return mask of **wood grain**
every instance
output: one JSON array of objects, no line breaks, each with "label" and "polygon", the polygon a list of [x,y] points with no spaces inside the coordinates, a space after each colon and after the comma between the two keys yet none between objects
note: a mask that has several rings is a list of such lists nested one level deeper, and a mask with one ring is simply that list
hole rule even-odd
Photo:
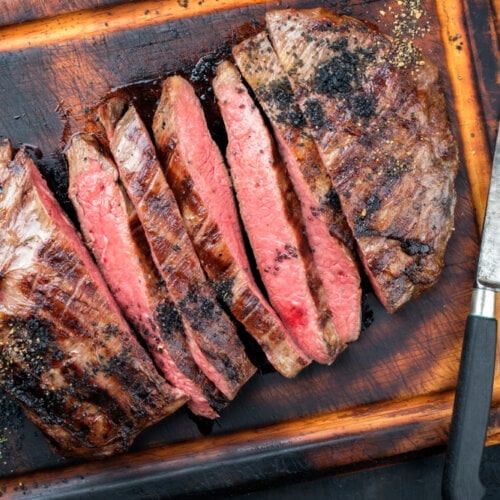
[{"label": "wood grain", "polygon": [[25,48],[39,47],[68,40],[74,41],[98,35],[102,36],[116,31],[155,25],[188,17],[190,15],[197,16],[224,10],[235,7],[242,8],[248,5],[266,3],[265,0],[247,0],[236,2],[232,0],[205,0],[199,3],[191,2],[186,8],[184,2],[174,2],[170,0],[158,0],[154,1],[136,2],[119,5],[113,8],[103,8],[70,12],[48,19],[42,19],[27,23],[9,26],[0,31],[0,51],[7,51],[21,50]]},{"label": "wood grain", "polygon": [[[202,439],[187,443],[174,444],[112,458],[103,462],[73,466],[60,470],[46,471],[6,480],[3,492],[9,498],[55,498],[63,497],[80,498],[92,493],[92,499],[105,498],[109,493],[100,491],[102,480],[106,477],[106,489],[112,489],[114,495],[138,495],[148,487],[149,492],[159,491],[162,498],[200,494],[208,492],[222,494],[247,486],[259,487],[261,483],[299,474],[322,473],[357,462],[369,464],[379,459],[382,451],[386,457],[386,440],[394,440],[389,455],[395,456],[414,451],[415,441],[422,442],[429,448],[441,445],[446,438],[453,401],[453,392],[416,398],[410,405],[407,401],[397,401],[390,405],[384,403],[291,421],[268,427],[243,431],[229,435]],[[499,419],[500,413],[496,407],[493,419]],[[493,425],[488,433],[492,436],[496,429]],[[495,398],[500,397],[497,390]]]},{"label": "wood grain", "polygon": [[500,0],[490,0],[490,2],[484,2],[480,0],[471,0],[464,3],[464,14],[471,51],[477,78],[478,93],[484,112],[484,117],[487,128],[490,148],[494,148],[499,117],[500,101],[500,26],[498,22],[500,10]]},{"label": "wood grain", "polygon": [[459,121],[463,152],[471,186],[478,227],[482,227],[485,211],[491,171],[491,162],[490,149],[485,127],[483,110],[476,91],[474,60],[465,22],[464,9],[461,0],[449,0],[445,2],[437,2],[438,15],[441,21],[441,31],[449,75],[455,99],[455,107]]},{"label": "wood grain", "polygon": [[[254,377],[211,430],[210,438],[202,438],[198,428],[184,410],[142,434],[130,453],[102,463],[68,461],[54,455],[39,432],[24,420],[19,433],[11,431],[9,459],[0,464],[0,473],[9,491],[21,495],[28,485],[30,494],[53,496],[71,491],[96,494],[111,484],[117,493],[121,484],[138,493],[144,485],[162,484],[164,494],[222,490],[243,484],[320,471],[445,444],[465,322],[468,311],[478,249],[478,235],[474,215],[484,210],[485,182],[490,154],[488,140],[492,125],[485,117],[483,102],[489,102],[493,113],[499,109],[484,87],[477,84],[477,67],[470,65],[479,40],[491,35],[477,28],[475,38],[468,35],[471,28],[464,24],[465,12],[460,0],[424,0],[422,20],[432,29],[415,43],[440,67],[452,123],[462,146],[462,164],[457,180],[458,199],[455,232],[450,241],[444,272],[437,286],[393,316],[387,314],[366,286],[364,329],[360,340],[348,348],[332,367],[312,366],[294,380],[286,380],[271,372]],[[215,111],[208,83],[214,61],[228,54],[228,47],[262,28],[265,11],[274,7],[334,5],[326,1],[238,2],[234,0],[206,0],[187,9],[172,1],[123,3],[115,6],[65,13],[52,18],[0,28],[0,94],[2,98],[0,136],[9,136],[16,145],[30,144],[44,174],[66,209],[66,168],[61,152],[70,135],[82,127],[97,102],[108,93],[118,92],[140,104],[144,119],[149,123],[163,76],[176,72],[195,78],[198,92],[204,99],[216,138],[221,138],[219,119]],[[378,22],[384,31],[392,27],[379,13],[389,5],[399,10],[397,1],[345,2],[350,15]],[[500,442],[500,363],[498,363],[490,433],[492,442]],[[458,51],[448,38],[460,32],[467,48]]]},{"label": "wood grain", "polygon": [[85,9],[92,9],[103,6],[111,6],[120,3],[130,2],[134,0],[48,0],[44,1],[22,0],[3,0],[0,18],[0,26],[5,25],[21,23],[53,16],[63,13]]}]

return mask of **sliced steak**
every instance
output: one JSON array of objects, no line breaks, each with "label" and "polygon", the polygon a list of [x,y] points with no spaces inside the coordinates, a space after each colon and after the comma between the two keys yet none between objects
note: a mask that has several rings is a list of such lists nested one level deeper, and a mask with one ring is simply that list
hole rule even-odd
[{"label": "sliced steak", "polygon": [[224,161],[217,146],[210,136],[202,108],[191,85],[181,77],[175,75],[164,82],[160,102],[153,121],[154,136],[169,184],[175,195],[183,216],[186,227],[205,271],[214,286],[220,300],[229,307],[234,316],[259,343],[271,364],[283,375],[293,377],[310,361],[299,349],[276,313],[270,306],[258,288],[253,278],[243,241],[230,180]]},{"label": "sliced steak", "polygon": [[229,399],[233,399],[240,388],[255,373],[255,368],[249,360],[233,324],[217,302],[214,291],[206,279],[192,243],[188,235],[175,198],[166,181],[148,132],[134,107],[116,97],[102,106],[100,112],[109,140],[111,150],[116,162],[123,183],[140,219],[150,246],[153,258],[171,296],[181,315],[192,355],[204,373]]},{"label": "sliced steak", "polygon": [[343,343],[358,339],[360,330],[361,308],[361,292],[359,271],[350,248],[346,244],[352,245],[352,235],[341,210],[337,195],[312,138],[304,117],[293,96],[289,81],[265,33],[261,33],[233,48],[233,55],[239,68],[248,84],[252,87],[264,111],[271,122],[280,152],[300,202],[304,224],[316,267],[326,292],[336,330]]},{"label": "sliced steak", "polygon": [[276,155],[271,137],[258,110],[243,84],[238,71],[230,62],[224,62],[218,67],[213,86],[228,134],[228,146],[226,152],[243,222],[249,238],[263,282],[272,304],[294,336],[300,348],[319,363],[331,363],[344,346],[340,341],[334,327],[325,292],[317,273],[307,241],[304,236],[299,203],[287,176],[285,168],[280,158]]},{"label": "sliced steak", "polygon": [[424,59],[405,60],[402,47],[363,22],[347,17],[340,17],[322,9],[300,11],[292,10],[273,11],[267,14],[267,25],[273,46],[290,79],[299,103],[307,119],[323,160],[328,169],[346,217],[355,237],[364,267],[381,302],[391,312],[435,283],[442,271],[446,246],[453,229],[455,198],[454,181],[458,165],[456,143],[450,130],[444,98],[438,82],[438,69]]},{"label": "sliced steak", "polygon": [[216,418],[219,410],[227,401],[195,363],[188,346],[182,321],[154,264],[145,235],[134,208],[118,179],[118,172],[112,160],[103,153],[97,141],[91,135],[80,134],[73,136],[66,154],[69,166],[69,196],[75,208],[86,243],[90,247],[117,302],[135,328],[141,335],[161,372],[171,384],[183,390],[190,398],[188,404],[193,413],[209,418]]},{"label": "sliced steak", "polygon": [[103,279],[75,230],[59,206],[27,153],[21,150],[10,164],[5,161],[10,155],[10,145],[4,144],[0,150],[0,225],[0,385],[20,402],[29,417],[47,436],[58,452],[68,456],[105,456],[125,450],[140,431],[174,411],[186,401],[184,394],[164,381],[143,349],[138,344],[121,314]]}]

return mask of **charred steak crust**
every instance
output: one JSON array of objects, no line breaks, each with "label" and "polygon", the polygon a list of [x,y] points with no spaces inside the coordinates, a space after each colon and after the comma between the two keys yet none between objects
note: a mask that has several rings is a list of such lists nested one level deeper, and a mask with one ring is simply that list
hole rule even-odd
[{"label": "charred steak crust", "polygon": [[330,233],[345,244],[349,249],[354,250],[354,242],[352,234],[341,208],[340,202],[325,168],[322,162],[303,113],[297,103],[287,74],[282,67],[265,32],[262,32],[245,40],[233,48],[232,52],[238,67],[244,78],[255,94],[271,123],[281,151],[290,149],[314,199],[315,203],[304,216],[321,218],[329,228]]},{"label": "charred steak crust", "polygon": [[214,419],[227,401],[198,367],[190,353],[182,321],[154,264],[147,240],[135,210],[118,179],[118,171],[112,160],[105,155],[96,139],[88,134],[78,134],[72,137],[71,142],[65,153],[69,167],[69,196],[75,208],[86,243],[91,249],[118,303],[146,344],[150,353],[166,379],[173,385],[184,391],[190,398],[188,406],[195,414]]},{"label": "charred steak crust", "polygon": [[136,341],[120,313],[103,280],[71,224],[56,202],[33,162],[23,149],[10,164],[4,160],[11,154],[9,145],[3,145],[0,157],[0,218],[2,226],[0,237],[0,381],[1,386],[20,402],[29,417],[43,431],[57,451],[67,456],[105,456],[125,450],[140,431],[176,410],[186,399],[182,392],[172,388],[161,378],[152,362]]},{"label": "charred steak crust", "polygon": [[240,213],[254,253],[259,271],[271,303],[294,336],[300,348],[319,363],[331,363],[345,346],[340,340],[335,330],[323,287],[314,264],[308,242],[304,235],[299,203],[280,158],[276,153],[272,139],[256,106],[253,102],[242,82],[238,71],[230,62],[226,61],[219,65],[213,84],[214,90],[228,134],[227,158],[240,209]]},{"label": "charred steak crust", "polygon": [[175,198],[165,178],[148,132],[134,107],[128,105],[121,99],[115,98],[101,106],[100,115],[108,136],[110,147],[119,171],[121,179],[142,223],[156,265],[182,318],[193,357],[205,374],[229,399],[233,399],[240,388],[256,371],[248,358],[234,326],[217,302],[215,292],[207,281],[186,229]]},{"label": "charred steak crust", "polygon": [[189,233],[201,262],[219,297],[230,309],[234,316],[259,343],[272,365],[285,376],[293,377],[310,362],[295,344],[279,318],[259,291],[252,276],[242,237],[229,177],[222,157],[217,146],[210,136],[201,106],[190,84],[181,77],[175,76],[164,81],[161,99],[153,121],[155,139],[168,182],[176,197]]},{"label": "charred steak crust", "polygon": [[338,198],[307,126],[305,118],[294,98],[289,81],[266,35],[263,31],[233,48],[233,55],[243,76],[255,93],[273,128],[276,140],[292,183],[300,201],[303,221],[315,264],[325,290],[337,333],[344,342],[356,340],[360,332],[361,308],[361,292],[359,271],[351,250],[353,246],[352,234],[342,213]]},{"label": "charred steak crust", "polygon": [[390,313],[435,283],[442,271],[446,246],[453,229],[455,200],[454,181],[458,166],[457,147],[449,126],[444,97],[439,85],[437,68],[424,58],[408,63],[399,59],[397,44],[361,21],[336,15],[322,9],[300,11],[286,10],[269,12],[266,17],[268,31],[274,48],[288,76],[340,199],[343,210],[356,240],[361,259],[377,295]]}]

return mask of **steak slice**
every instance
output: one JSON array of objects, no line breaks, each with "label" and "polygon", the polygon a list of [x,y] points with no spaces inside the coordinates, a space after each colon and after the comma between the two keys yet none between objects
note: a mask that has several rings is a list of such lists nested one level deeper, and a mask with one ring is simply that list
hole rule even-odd
[{"label": "steak slice", "polygon": [[189,346],[194,359],[205,374],[227,398],[233,399],[240,388],[256,371],[248,358],[234,326],[217,302],[214,290],[207,281],[185,226],[174,196],[166,181],[148,132],[134,107],[129,105],[122,99],[114,98],[100,108],[100,115],[108,136],[111,151],[114,157],[123,183],[140,219],[150,246],[155,263],[182,318]]},{"label": "steak slice", "polygon": [[266,18],[268,30],[275,50],[290,79],[299,103],[305,114],[324,163],[328,169],[348,222],[356,239],[361,259],[377,295],[388,311],[392,312],[434,284],[442,271],[446,246],[453,229],[455,199],[454,181],[458,166],[457,148],[449,126],[444,97],[439,86],[437,68],[424,59],[406,61],[401,57],[402,47],[363,22],[347,17],[341,17],[322,9],[300,11],[288,10],[269,12]]},{"label": "steak slice", "polygon": [[134,208],[118,179],[118,172],[112,160],[103,153],[96,139],[87,134],[78,134],[72,137],[70,145],[65,154],[69,165],[69,196],[75,208],[86,243],[91,249],[118,304],[145,342],[151,355],[165,377],[171,384],[185,392],[190,398],[188,406],[196,414],[209,418],[217,418],[217,409],[222,409],[226,400],[199,368],[190,353],[181,319],[154,264],[145,235]]},{"label": "steak slice", "polygon": [[46,435],[57,451],[67,456],[102,457],[125,450],[139,432],[179,408],[187,400],[182,391],[173,388],[162,379],[149,357],[139,345],[122,316],[103,279],[75,230],[55,200],[33,162],[24,150],[20,151],[12,162],[7,162],[11,152],[9,143],[1,146],[0,175],[0,386],[20,402],[29,417]]},{"label": "steak slice", "polygon": [[154,136],[169,184],[175,195],[183,216],[186,227],[205,271],[214,286],[220,300],[228,306],[234,316],[259,343],[271,364],[283,375],[293,377],[305,366],[309,364],[309,360],[298,348],[278,316],[270,306],[256,285],[245,250],[229,176],[220,151],[210,135],[201,105],[191,85],[182,77],[174,76],[166,79],[163,85],[161,99],[153,121]]},{"label": "steak slice", "polygon": [[305,353],[320,363],[331,363],[344,346],[340,341],[333,324],[325,293],[316,271],[308,244],[303,232],[299,203],[287,176],[285,167],[275,152],[273,142],[260,114],[243,84],[238,71],[232,64],[226,61],[218,67],[213,86],[228,134],[227,156],[244,226],[247,232],[264,285],[268,293],[270,301]]},{"label": "steak slice", "polygon": [[299,106],[294,99],[288,78],[273,50],[267,35],[263,32],[246,40],[233,48],[233,55],[243,76],[252,89],[272,125],[278,146],[296,193],[300,201],[303,219],[314,262],[326,292],[336,331],[343,342],[349,342],[357,339],[360,333],[361,311],[361,292],[359,271],[348,244],[352,245],[352,235],[341,210],[339,201],[328,174],[323,164]]}]

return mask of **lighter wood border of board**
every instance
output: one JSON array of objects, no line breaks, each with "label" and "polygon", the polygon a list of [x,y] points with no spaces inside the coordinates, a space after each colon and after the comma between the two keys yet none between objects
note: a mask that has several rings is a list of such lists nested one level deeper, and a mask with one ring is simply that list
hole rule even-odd
[{"label": "lighter wood border of board", "polygon": [[191,0],[188,7],[183,7],[174,0],[150,0],[93,9],[77,11],[46,18],[0,27],[0,52],[9,52],[38,47],[43,47],[49,44],[60,43],[65,41],[96,37],[131,28],[139,28],[161,24],[169,21],[227,10],[233,8],[266,3],[274,3],[279,7],[279,2],[267,2],[263,0],[206,0],[199,2]]},{"label": "lighter wood border of board", "polygon": [[[485,212],[491,171],[491,157],[481,104],[476,91],[476,79],[472,55],[462,2],[458,0],[451,0],[445,1],[436,0],[436,6],[441,28],[441,35],[446,57],[448,71],[454,97],[464,156],[472,193],[472,197],[476,215],[477,226],[481,229]],[[458,38],[463,42],[458,51],[454,42]]]},{"label": "lighter wood border of board", "polygon": [[[303,471],[300,465],[295,472],[324,472],[353,463],[353,457],[359,462],[369,462],[380,458],[380,444],[390,440],[394,445],[383,457],[389,457],[415,451],[415,445],[428,448],[442,445],[447,436],[453,398],[453,392],[448,392],[404,400],[381,403],[299,419],[262,428],[248,430],[176,444],[167,445],[135,453],[130,453],[105,460],[34,473],[21,477],[10,478],[2,483],[7,498],[39,498],[59,498],[69,494],[73,498],[82,497],[104,485],[108,488],[139,480],[160,481],[164,486],[163,493],[170,495],[198,493],[196,481],[189,482],[189,478],[201,478],[200,473],[211,478],[211,487],[215,490],[224,486],[228,479],[227,470],[232,464],[247,472],[234,479],[233,487],[249,484],[265,476],[270,479],[282,470],[269,468],[269,456],[278,463],[288,460],[295,464],[306,464]],[[493,408],[488,436],[490,440],[498,441],[499,431],[500,408]],[[500,398],[500,388],[495,388],[495,399]],[[184,490],[178,490],[180,482]]]}]

